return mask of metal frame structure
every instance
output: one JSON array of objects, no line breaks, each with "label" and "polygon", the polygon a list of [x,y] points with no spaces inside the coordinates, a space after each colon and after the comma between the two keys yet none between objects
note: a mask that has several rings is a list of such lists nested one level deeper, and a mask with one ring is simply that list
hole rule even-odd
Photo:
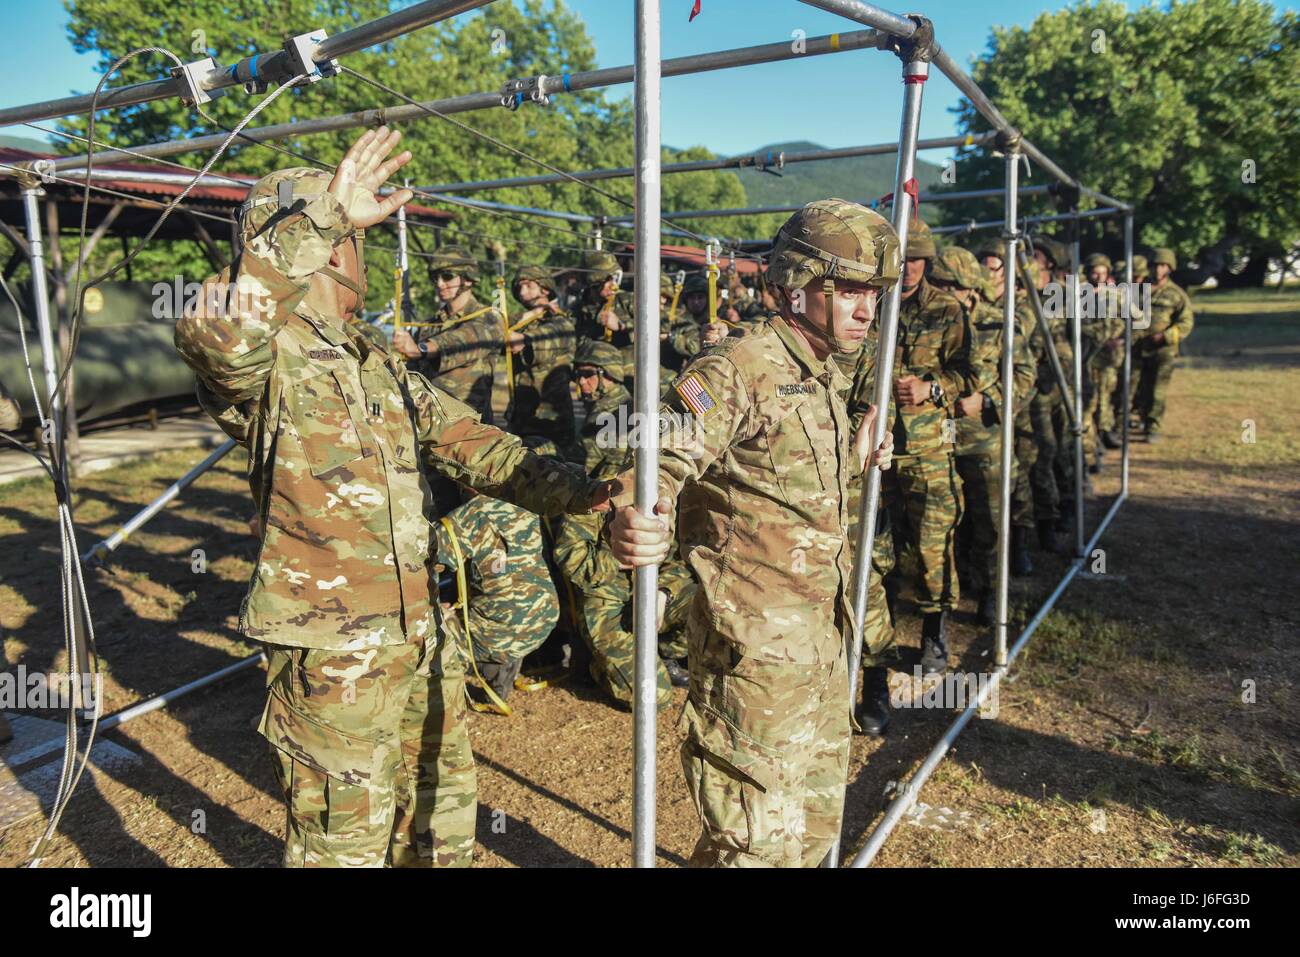
[{"label": "metal frame structure", "polygon": [[[1128,415],[1123,416],[1121,491],[1086,544],[1084,538],[1080,321],[1077,283],[1072,283],[1073,389],[1069,390],[1054,348],[1050,353],[1055,374],[1068,398],[1075,441],[1076,555],[1069,570],[1008,651],[1009,506],[1014,406],[1011,371],[1016,267],[1023,237],[1020,224],[1066,220],[1075,224],[1072,261],[1077,276],[1079,219],[1119,213],[1125,217],[1126,281],[1131,282],[1134,207],[1078,182],[1022,136],[934,39],[932,23],[920,16],[902,17],[858,0],[800,0],[807,5],[848,18],[871,29],[810,39],[798,54],[785,42],[661,61],[660,55],[660,0],[635,0],[636,56],[633,66],[536,78],[536,88],[542,97],[633,81],[636,161],[632,167],[432,186],[430,192],[447,193],[635,176],[635,215],[611,219],[456,198],[457,203],[595,223],[598,240],[603,226],[631,223],[636,233],[636,366],[649,371],[658,366],[659,301],[656,250],[664,216],[700,217],[790,211],[782,207],[662,214],[659,205],[662,174],[748,167],[897,152],[892,221],[905,245],[914,201],[1005,196],[1004,220],[934,230],[941,233],[1001,227],[1005,244],[1005,304],[1001,366],[1003,389],[995,676],[954,722],[899,793],[854,859],[853,867],[869,864],[971,717],[984,703],[1076,574],[1128,496]],[[660,78],[870,47],[895,52],[901,59],[904,90],[899,143],[874,146],[666,165],[660,162]],[[95,104],[103,110],[178,95],[197,102],[243,81],[251,93],[259,89],[247,76],[332,76],[333,58],[486,4],[485,0],[437,0],[419,4],[328,39],[319,32],[291,39],[281,51],[247,58],[228,68],[191,63],[171,79],[102,91]],[[633,865],[654,866],[656,570],[652,565],[635,573],[635,634],[636,638]],[[996,144],[1006,156],[1006,187],[918,197],[913,178],[916,150],[943,146]],[[503,106],[500,91],[244,130],[244,141],[265,142],[313,133]],[[942,140],[917,140],[923,91],[932,65],[950,79],[989,123],[994,132]],[[650,441],[636,450],[636,508],[650,516],[657,498],[657,375],[638,374],[634,409]],[[1052,186],[1019,186],[1018,163],[1027,156],[1062,185],[1106,207],[1017,221],[1017,197],[1050,191]],[[889,421],[890,389],[902,291],[897,284],[884,302],[876,367],[874,447],[882,441]],[[39,325],[52,407],[57,376],[49,321],[34,178],[23,183]],[[873,465],[866,475],[852,585],[856,621],[864,620],[881,475]],[[220,146],[223,134],[94,153],[96,161],[172,156]],[[89,111],[93,97],[79,96],[0,111],[0,125]],[[173,696],[255,662],[257,655],[130,710],[141,711],[165,704]],[[860,665],[861,633],[856,628],[845,638],[853,697]],[[73,171],[88,160],[84,155],[55,160],[53,169]],[[1032,284],[1029,297],[1045,335],[1048,331]],[[166,502],[160,499],[131,521],[141,523]],[[1121,386],[1127,395],[1131,372],[1127,348]],[[169,489],[177,494],[205,462]],[[1126,323],[1125,344],[1131,347],[1131,323]],[[838,843],[826,864],[838,863]],[[112,550],[107,540],[90,551]]]}]

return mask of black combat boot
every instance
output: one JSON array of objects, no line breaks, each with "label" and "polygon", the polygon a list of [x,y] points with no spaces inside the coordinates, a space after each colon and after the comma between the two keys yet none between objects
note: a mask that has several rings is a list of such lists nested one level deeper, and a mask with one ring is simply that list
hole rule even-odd
[{"label": "black combat boot", "polygon": [[1013,526],[1011,530],[1011,544],[1010,571],[1013,576],[1022,577],[1033,574],[1034,570],[1027,543],[1028,529],[1022,526]]},{"label": "black combat boot", "polygon": [[888,682],[888,668],[881,666],[865,668],[863,674],[862,700],[855,713],[855,719],[863,734],[874,736],[882,736],[890,723],[890,704]]},{"label": "black combat boot", "polygon": [[503,701],[508,698],[522,667],[522,659],[514,658],[509,658],[504,662],[478,662],[478,670],[482,678]]},{"label": "black combat boot", "polygon": [[663,657],[661,661],[666,671],[671,685],[677,688],[687,688],[690,684],[690,677],[689,673],[678,660],[670,657]]},{"label": "black combat boot", "polygon": [[1103,444],[1109,449],[1114,450],[1122,448],[1122,434],[1113,430],[1101,431],[1101,437]]},{"label": "black combat boot", "polygon": [[1038,522],[1038,536],[1040,549],[1050,554],[1064,554],[1061,538],[1060,520],[1045,519]]},{"label": "black combat boot", "polygon": [[946,611],[925,613],[923,620],[921,657],[920,662],[924,674],[941,673],[948,670],[948,651],[945,640],[946,622]]},{"label": "black combat boot", "polygon": [[976,617],[977,623],[983,627],[990,627],[994,624],[996,615],[996,592],[990,588],[983,591],[979,599]]}]

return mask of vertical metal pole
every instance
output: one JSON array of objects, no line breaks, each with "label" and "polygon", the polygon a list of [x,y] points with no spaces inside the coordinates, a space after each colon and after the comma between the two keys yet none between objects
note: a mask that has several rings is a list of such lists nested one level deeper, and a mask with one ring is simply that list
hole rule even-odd
[{"label": "vertical metal pole", "polygon": [[[659,291],[659,250],[661,222],[660,37],[660,0],[637,0],[634,87],[636,181],[635,192],[635,411],[642,426],[635,450],[635,505],[643,515],[652,516],[658,496],[658,387],[660,306]],[[637,567],[634,577],[634,633],[635,637],[633,866],[647,868],[655,865],[656,745],[658,644],[657,621],[657,565]]]},{"label": "vertical metal pole", "polygon": [[1016,147],[1006,149],[1005,162],[1006,194],[1005,198],[1004,313],[1003,337],[1000,361],[1000,378],[1003,399],[1001,413],[999,509],[998,513],[996,623],[994,646],[996,668],[1006,667],[1009,612],[1009,564],[1011,545],[1010,519],[1012,492],[1012,469],[1014,445],[1015,387],[1013,360],[1016,326],[1016,270],[1018,241],[1017,226],[1018,171],[1021,155]]},{"label": "vertical metal pole", "polygon": [[599,251],[603,249],[603,218],[597,219],[593,226],[592,237],[594,251]]},{"label": "vertical metal pole", "polygon": [[[41,424],[44,432],[51,437],[49,448],[50,461],[59,465],[58,474],[67,477],[66,447],[64,440],[64,405],[62,395],[58,388],[58,362],[50,315],[44,247],[37,199],[44,193],[37,185],[22,188],[27,237],[30,253],[34,307],[42,353],[42,364],[47,386],[48,422]],[[66,613],[71,617],[68,625],[73,631],[75,652],[67,667],[75,672],[72,683],[75,707],[87,716],[92,715],[97,707],[95,701],[85,696],[86,682],[80,677],[90,673],[88,649],[78,608],[67,608]],[[65,574],[64,588],[70,587]],[[64,489],[60,494],[67,495],[70,490]],[[59,237],[53,236],[52,241],[57,242]]]},{"label": "vertical metal pole", "polygon": [[[858,677],[861,666],[863,630],[866,615],[876,520],[880,498],[882,472],[876,466],[869,465],[860,502],[858,536],[853,558],[853,599],[854,619],[846,634],[850,714],[856,705]],[[903,64],[904,93],[893,203],[892,222],[905,254],[910,221],[914,211],[907,184],[914,178],[916,148],[924,86],[929,74],[929,61],[915,60]],[[890,403],[902,288],[901,277],[888,293],[880,321],[879,342],[875,367],[875,385],[874,404],[878,412],[872,431],[871,450],[878,448],[891,426]],[[840,844],[838,840],[827,856],[827,866],[838,866]]]},{"label": "vertical metal pole", "polygon": [[397,217],[398,261],[398,275],[395,287],[394,318],[394,331],[402,329],[408,277],[408,241],[406,211],[405,205],[398,208]]},{"label": "vertical metal pole", "polygon": [[1134,225],[1134,213],[1130,210],[1125,213],[1124,224],[1125,273],[1124,280],[1127,290],[1128,311],[1125,317],[1124,338],[1124,355],[1122,376],[1120,408],[1122,412],[1121,434],[1122,438],[1121,465],[1121,498],[1127,497],[1129,490],[1129,437],[1132,328],[1132,313],[1134,302],[1133,285]]},{"label": "vertical metal pole", "polygon": [[43,192],[38,187],[22,189],[27,237],[30,253],[34,307],[42,353],[43,369],[47,385],[48,414],[54,427],[46,432],[53,436],[50,449],[51,456],[58,456],[62,462],[62,427],[63,409],[62,396],[56,390],[58,372],[55,347],[49,311],[49,294],[46,279],[45,259],[37,199]]},{"label": "vertical metal pole", "polygon": [[1073,315],[1071,331],[1073,352],[1074,383],[1075,435],[1074,449],[1075,535],[1076,557],[1084,557],[1085,537],[1084,492],[1085,472],[1083,437],[1086,424],[1084,420],[1084,393],[1082,343],[1082,323],[1079,275],[1081,267],[1079,230],[1077,210],[1073,210],[1076,215],[1072,225],[1073,231],[1071,249],[1070,302]]}]

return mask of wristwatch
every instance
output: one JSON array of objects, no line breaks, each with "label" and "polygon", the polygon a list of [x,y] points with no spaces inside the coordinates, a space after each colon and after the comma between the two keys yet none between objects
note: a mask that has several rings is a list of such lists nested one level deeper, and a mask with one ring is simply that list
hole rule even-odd
[{"label": "wristwatch", "polygon": [[427,357],[428,351],[428,345],[427,341],[420,341],[417,345],[419,352],[422,357]]},{"label": "wristwatch", "polygon": [[934,380],[930,385],[930,399],[934,404],[939,405],[944,394],[941,384]]}]

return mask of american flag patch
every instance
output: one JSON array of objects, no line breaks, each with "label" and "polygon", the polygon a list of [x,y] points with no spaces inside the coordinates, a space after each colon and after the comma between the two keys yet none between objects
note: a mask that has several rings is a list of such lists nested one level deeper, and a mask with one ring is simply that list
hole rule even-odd
[{"label": "american flag patch", "polygon": [[676,385],[675,389],[689,410],[698,416],[704,417],[717,409],[717,402],[698,373],[690,373]]}]

